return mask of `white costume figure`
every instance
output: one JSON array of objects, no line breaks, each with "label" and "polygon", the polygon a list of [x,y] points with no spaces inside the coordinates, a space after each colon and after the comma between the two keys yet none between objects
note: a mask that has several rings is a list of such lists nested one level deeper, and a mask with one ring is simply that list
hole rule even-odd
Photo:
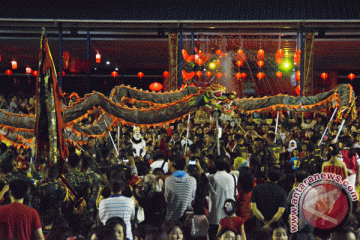
[{"label": "white costume figure", "polygon": [[144,139],[142,137],[140,132],[140,128],[138,127],[134,127],[134,133],[132,139],[131,137],[131,141],[133,148],[134,153],[133,154],[134,157],[139,156],[140,156],[144,157],[146,154],[146,143]]}]

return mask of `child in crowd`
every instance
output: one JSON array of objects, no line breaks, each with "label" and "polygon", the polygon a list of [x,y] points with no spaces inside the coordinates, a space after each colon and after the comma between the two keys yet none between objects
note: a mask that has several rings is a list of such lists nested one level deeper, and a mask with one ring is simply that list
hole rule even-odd
[{"label": "child in crowd", "polygon": [[235,201],[231,199],[227,199],[224,204],[224,211],[227,217],[221,219],[219,227],[218,234],[220,233],[222,228],[228,228],[232,229],[238,236],[240,234],[242,240],[246,238],[244,226],[244,220],[236,215],[236,203]]}]

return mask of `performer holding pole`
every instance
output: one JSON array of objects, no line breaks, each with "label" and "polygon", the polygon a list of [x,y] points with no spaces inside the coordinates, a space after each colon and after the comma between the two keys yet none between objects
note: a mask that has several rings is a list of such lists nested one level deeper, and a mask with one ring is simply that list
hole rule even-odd
[{"label": "performer holding pole", "polygon": [[[328,126],[327,126],[324,131],[320,140],[318,144],[319,147],[322,142],[324,137],[327,132],[328,128]],[[334,110],[334,111],[329,122],[332,122],[335,115],[337,111],[337,106]],[[340,132],[339,130],[339,132],[338,135]],[[337,138],[336,139],[337,141]]]},{"label": "performer holding pole", "polygon": [[185,148],[185,152],[184,150],[185,155],[186,155],[188,144],[189,131],[190,119],[190,113],[188,116],[187,130],[186,137]]},{"label": "performer holding pole", "polygon": [[[109,131],[109,135],[112,142],[114,148],[116,152],[117,156],[119,156],[119,153],[117,148],[116,147],[115,143],[111,134],[111,131]],[[106,121],[104,121],[107,128],[108,128],[108,125]]]},{"label": "performer holding pole", "polygon": [[344,119],[341,124],[337,134],[333,142],[334,143],[336,143],[342,130],[345,123],[345,119]]},{"label": "performer holding pole", "polygon": [[279,110],[277,113],[276,125],[275,130],[275,136],[274,143],[276,143],[276,137],[278,129],[279,115]]}]

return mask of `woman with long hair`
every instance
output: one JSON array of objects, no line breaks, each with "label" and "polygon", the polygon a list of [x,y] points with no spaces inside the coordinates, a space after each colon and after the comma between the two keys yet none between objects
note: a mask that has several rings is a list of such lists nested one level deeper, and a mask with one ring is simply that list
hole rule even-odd
[{"label": "woman with long hair", "polygon": [[338,157],[340,150],[336,144],[333,144],[329,146],[329,151],[330,159],[326,162],[323,163],[322,168],[322,172],[326,172],[333,173],[337,175],[339,175],[344,179],[348,177],[348,170],[344,162],[338,159]]}]

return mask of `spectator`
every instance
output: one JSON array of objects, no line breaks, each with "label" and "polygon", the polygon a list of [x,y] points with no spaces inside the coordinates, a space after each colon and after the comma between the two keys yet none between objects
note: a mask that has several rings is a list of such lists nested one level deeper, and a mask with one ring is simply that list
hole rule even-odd
[{"label": "spectator", "polygon": [[23,204],[24,198],[27,193],[29,187],[26,181],[21,179],[17,179],[10,182],[9,187],[9,191],[11,202],[9,205],[3,206],[0,207],[0,235],[1,239],[17,239],[28,240],[32,239],[43,240],[44,238],[41,224],[38,212],[34,209],[30,207]]},{"label": "spectator", "polygon": [[184,220],[186,210],[191,208],[191,202],[195,199],[196,187],[196,180],[184,171],[186,164],[186,159],[180,156],[178,156],[169,161],[169,168],[172,174],[172,175],[165,179],[165,198],[167,203],[167,207],[166,220],[170,220],[175,221]]},{"label": "spectator", "polygon": [[118,217],[122,218],[125,222],[126,226],[126,236],[129,240],[133,239],[131,222],[135,217],[135,201],[128,197],[122,196],[121,194],[124,188],[124,182],[121,178],[117,178],[110,181],[111,189],[111,193],[112,195],[108,198],[101,200],[99,204],[99,217],[101,222],[105,225],[107,221],[113,217]]},{"label": "spectator", "polygon": [[226,172],[228,168],[228,163],[225,157],[220,157],[215,160],[215,164],[217,171],[216,173],[209,176],[211,206],[209,214],[209,221],[210,225],[209,232],[210,239],[214,239],[218,230],[219,226],[220,220],[226,216],[223,210],[224,203],[227,199],[231,199],[235,200],[236,177]]}]

